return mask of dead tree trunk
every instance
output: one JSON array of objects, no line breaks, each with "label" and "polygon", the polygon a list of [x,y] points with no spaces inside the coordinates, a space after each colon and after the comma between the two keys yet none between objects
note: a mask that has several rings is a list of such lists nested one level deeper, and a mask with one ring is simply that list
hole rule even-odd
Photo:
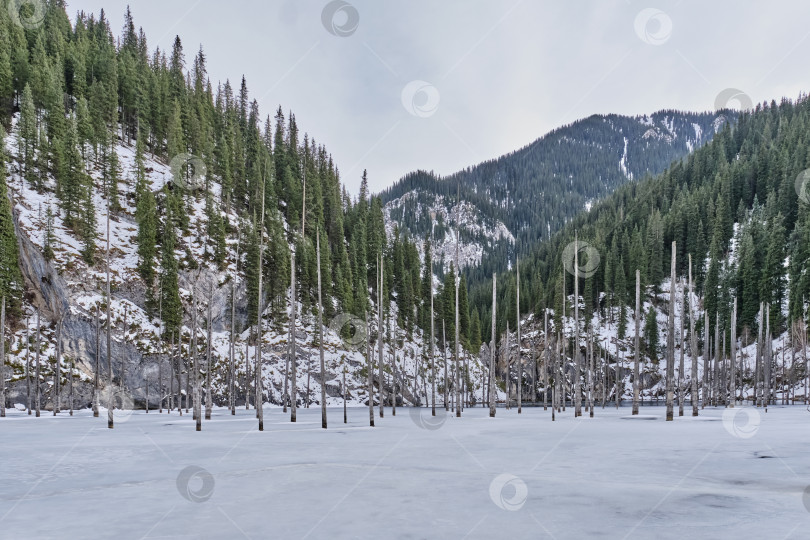
[{"label": "dead tree trunk", "polygon": [[297,299],[296,288],[295,263],[295,254],[293,250],[291,261],[291,308],[290,331],[290,341],[291,387],[290,409],[291,411],[291,422],[297,422],[297,351],[295,331],[295,323],[297,307],[296,304]]},{"label": "dead tree trunk", "polygon": [[370,427],[374,427],[374,407],[373,398],[374,394],[373,389],[373,358],[371,346],[370,333],[368,318],[368,310],[365,313],[366,341],[367,373],[368,396],[369,414]]},{"label": "dead tree trunk", "polygon": [[520,287],[519,264],[519,258],[516,257],[516,330],[517,352],[517,392],[518,414],[522,414],[523,368],[521,350],[520,317]]},{"label": "dead tree trunk", "polygon": [[[26,348],[25,373],[27,397],[27,414],[32,415],[31,400],[31,389],[30,366],[30,323],[28,317],[26,317],[26,330],[25,334]],[[95,416],[97,416],[97,407],[96,412]],[[95,392],[94,394],[94,400],[95,398]]]},{"label": "dead tree trunk", "polygon": [[678,379],[678,400],[679,410],[678,415],[683,417],[684,413],[684,385],[683,387],[684,375],[685,343],[684,338],[684,320],[686,313],[684,295],[685,286],[682,278],[681,283],[681,294],[679,295],[681,299],[681,308],[679,330],[680,353],[680,357]]},{"label": "dead tree trunk", "polygon": [[36,387],[35,392],[35,416],[40,418],[41,404],[41,379],[40,356],[41,346],[40,315],[39,308],[36,311],[37,318],[36,316],[37,325],[36,338],[35,363],[36,361],[35,380]]},{"label": "dead tree trunk", "polygon": [[[325,389],[327,378],[326,376],[323,343],[323,317],[321,271],[320,242],[320,233],[318,228],[316,239],[316,257],[317,271],[318,293],[318,312],[319,344],[319,354],[321,378],[321,401],[322,423],[322,428],[327,429],[326,391]],[[344,371],[344,382],[345,380],[345,369]]]},{"label": "dead tree trunk", "polygon": [[94,376],[93,399],[92,408],[94,417],[99,417],[99,391],[100,383],[99,379],[100,363],[100,352],[101,348],[100,341],[100,310],[98,305],[96,305],[95,320],[96,325],[95,340],[95,365]]},{"label": "dead tree trunk", "polygon": [[384,273],[382,256],[380,253],[378,256],[378,356],[378,368],[379,372],[378,376],[379,396],[379,414],[380,418],[384,418],[384,371],[383,342],[383,323]]},{"label": "dead tree trunk", "polygon": [[690,320],[690,349],[692,363],[691,364],[691,390],[692,416],[698,416],[698,383],[699,375],[698,371],[697,338],[695,331],[695,310],[692,303],[693,286],[691,257],[691,253],[689,256],[689,293],[688,297]]},{"label": "dead tree trunk", "polygon": [[640,332],[640,270],[636,269],[636,290],[635,297],[636,301],[635,308],[635,327],[634,350],[635,355],[634,370],[633,399],[632,415],[638,415],[639,411],[640,375],[640,338],[639,340]]},{"label": "dead tree trunk", "polygon": [[669,310],[667,344],[666,399],[666,421],[671,421],[674,419],[673,410],[673,399],[674,363],[675,355],[674,351],[675,341],[674,337],[675,331],[675,298],[676,276],[676,242],[672,241],[671,265]]},{"label": "dead tree trunk", "polygon": [[5,297],[2,297],[2,306],[0,309],[0,417],[5,417],[6,413],[5,370]]},{"label": "dead tree trunk", "polygon": [[56,416],[61,410],[61,330],[61,320],[58,320],[56,327],[55,360],[54,372],[53,376],[54,382],[54,391],[53,416]]},{"label": "dead tree trunk", "polygon": [[580,354],[579,329],[579,292],[578,259],[578,239],[575,234],[574,265],[574,343],[573,348],[574,374],[572,382],[575,386],[574,392],[575,406],[575,417],[582,416],[581,405],[581,394],[580,373],[581,369]]},{"label": "dead tree trunk", "polygon": [[[433,280],[432,268],[428,268],[428,272],[430,283],[430,357],[432,381],[431,386],[432,399],[431,400],[431,412],[432,416],[436,416],[436,380],[435,357],[435,344],[434,311],[434,303]],[[432,241],[430,245],[432,251]]]},{"label": "dead tree trunk", "polygon": [[205,416],[205,420],[210,420],[212,415],[212,403],[211,380],[211,363],[212,341],[212,314],[213,292],[213,282],[211,282],[209,290],[209,294],[207,316],[207,335],[206,358],[206,390],[205,399],[206,403]]},{"label": "dead tree trunk", "polygon": [[734,299],[731,321],[731,332],[730,377],[730,396],[729,407],[734,408],[736,401],[736,374],[737,336],[736,332],[737,302],[736,296]]},{"label": "dead tree trunk", "polygon": [[496,411],[496,395],[495,376],[496,322],[496,273],[493,272],[492,283],[493,281],[492,302],[491,341],[489,375],[489,417],[495,417]]}]

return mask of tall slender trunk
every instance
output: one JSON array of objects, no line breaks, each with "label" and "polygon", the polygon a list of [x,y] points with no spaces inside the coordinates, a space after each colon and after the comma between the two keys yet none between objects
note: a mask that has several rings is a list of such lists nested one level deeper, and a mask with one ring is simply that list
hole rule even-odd
[{"label": "tall slender trunk", "polygon": [[511,409],[511,367],[510,350],[509,337],[510,331],[509,326],[509,322],[507,319],[504,351],[504,355],[506,370],[506,410]]},{"label": "tall slender trunk", "polygon": [[37,307],[36,314],[37,327],[36,336],[36,341],[35,360],[36,364],[35,377],[35,416],[40,418],[41,390],[41,381],[40,354],[41,348],[40,313]]},{"label": "tall slender trunk", "polygon": [[547,411],[548,403],[548,382],[549,380],[548,375],[550,355],[550,351],[549,347],[550,341],[548,330],[548,309],[544,307],[544,340],[543,363],[543,403],[544,411]]},{"label": "tall slender trunk", "polygon": [[53,415],[56,416],[61,410],[61,319],[57,322],[56,329],[55,358],[55,366],[53,378],[54,380],[54,392]]},{"label": "tall slender trunk", "polygon": [[206,390],[205,399],[206,403],[205,416],[205,420],[210,420],[212,415],[212,403],[211,380],[211,364],[212,342],[212,315],[213,293],[213,281],[209,288],[209,294],[207,316],[207,335],[206,358]]},{"label": "tall slender trunk", "polygon": [[[127,342],[128,325],[127,327],[128,304],[124,304],[123,323],[123,332],[122,343],[125,347]],[[120,374],[119,378],[121,391],[126,388],[125,383],[125,360],[126,356],[123,354],[121,355]]]},{"label": "tall slender trunk", "polygon": [[446,411],[450,410],[449,409],[449,389],[448,368],[448,364],[446,354],[446,346],[445,323],[444,319],[442,319],[442,341],[443,339],[442,349],[444,368],[444,406]]},{"label": "tall slender trunk", "polygon": [[698,357],[697,336],[695,332],[695,309],[692,302],[693,286],[691,254],[689,256],[689,293],[688,297],[690,320],[690,352],[692,361],[690,374],[691,378],[691,391],[692,413],[693,417],[699,415],[698,408],[698,382],[699,378],[698,365]]},{"label": "tall slender trunk", "polygon": [[[264,241],[265,205],[266,195],[264,175],[261,184],[262,195],[261,218],[259,225],[259,233],[260,237],[258,267],[257,329],[256,360],[255,370],[256,378],[256,396],[255,400],[258,422],[258,430],[263,432],[263,381],[262,366],[263,314],[263,269]],[[265,164],[265,174],[266,172],[266,162]]]},{"label": "tall slender trunk", "polygon": [[[343,407],[343,414],[344,424],[348,423],[347,422],[347,415],[346,386],[346,365],[343,366],[342,381]],[[322,407],[323,428],[326,428],[325,404]]]},{"label": "tall slender trunk", "polygon": [[581,393],[580,375],[581,367],[580,357],[579,326],[579,287],[578,264],[578,238],[575,233],[574,265],[574,343],[573,349],[574,371],[573,382],[575,385],[574,393],[575,405],[575,417],[582,416],[581,405],[582,398]]},{"label": "tall slender trunk", "polygon": [[291,369],[290,375],[291,379],[291,393],[290,400],[291,422],[296,422],[297,418],[297,398],[296,394],[297,380],[296,370],[297,360],[295,325],[296,314],[297,308],[296,303],[297,299],[296,288],[295,263],[295,254],[293,250],[291,253],[291,293],[290,302],[291,306],[290,329],[290,357],[289,362]]},{"label": "tall slender trunk", "polygon": [[378,254],[378,306],[378,362],[379,410],[380,419],[384,417],[384,371],[383,342],[383,322],[384,274],[382,254]]},{"label": "tall slender trunk", "polygon": [[636,276],[635,301],[635,327],[634,350],[634,357],[633,396],[632,415],[638,415],[639,411],[640,377],[640,287],[640,270],[636,269]]},{"label": "tall slender trunk", "polygon": [[674,324],[675,314],[676,265],[676,242],[672,241],[671,265],[669,310],[667,344],[666,399],[666,421],[673,421],[673,397],[674,365],[675,355],[674,351],[675,341],[675,328]]},{"label": "tall slender trunk", "polygon": [[5,417],[6,413],[5,370],[5,295],[2,299],[2,306],[0,309],[0,417]]},{"label": "tall slender trunk", "polygon": [[493,284],[492,296],[491,337],[489,376],[489,417],[495,417],[496,411],[495,361],[496,355],[496,273],[493,272],[492,282]]},{"label": "tall slender trunk", "polygon": [[367,375],[368,395],[369,415],[370,427],[374,427],[374,402],[373,398],[374,394],[373,389],[373,358],[371,346],[371,342],[369,332],[368,312],[366,309],[365,314],[366,340]]},{"label": "tall slender trunk", "polygon": [[106,245],[106,304],[107,318],[106,323],[107,337],[107,347],[106,349],[108,369],[108,386],[109,398],[107,406],[108,410],[108,429],[114,429],[114,418],[113,414],[114,404],[114,396],[112,366],[111,341],[111,305],[112,301],[111,294],[110,267],[110,198],[108,193],[107,200],[106,231],[107,232]]},{"label": "tall slender trunk", "polygon": [[[25,334],[26,348],[25,373],[27,398],[27,414],[32,415],[31,400],[31,389],[30,366],[30,325],[29,318],[26,316],[26,330]],[[95,410],[97,417],[97,406]],[[95,392],[94,394],[94,400],[95,398]]]},{"label": "tall slender trunk", "polygon": [[454,352],[454,362],[456,375],[455,387],[456,417],[461,417],[460,396],[460,386],[459,353],[460,320],[459,315],[459,293],[460,279],[458,235],[458,222],[457,220],[456,243],[456,271],[455,302],[455,329]]},{"label": "tall slender trunk", "polygon": [[772,347],[770,325],[770,312],[769,305],[766,303],[765,308],[766,332],[764,341],[765,347],[765,352],[763,357],[764,363],[764,383],[765,397],[764,404],[766,413],[768,407],[771,403],[772,395],[771,374],[772,360]]},{"label": "tall slender trunk", "polygon": [[[431,403],[431,412],[432,416],[436,416],[436,380],[435,357],[435,344],[434,311],[433,277],[432,268],[428,268],[430,284],[430,353],[431,375],[432,379],[431,386],[431,392],[432,396]],[[431,244],[431,251],[432,249],[432,242]],[[431,254],[431,261],[432,259],[432,252]]]},{"label": "tall slender trunk", "polygon": [[[322,423],[322,428],[327,429],[327,424],[326,391],[325,389],[327,378],[326,376],[323,343],[323,326],[322,285],[320,247],[320,233],[318,228],[316,239],[316,256],[318,289],[318,305],[319,353],[321,380],[321,401]],[[345,369],[344,371],[344,386],[345,384]]]},{"label": "tall slender trunk", "polygon": [[686,313],[684,299],[684,294],[685,286],[682,278],[681,283],[681,291],[680,295],[681,301],[681,308],[679,330],[680,356],[678,379],[678,401],[679,409],[678,416],[684,416],[684,389],[683,385],[684,375],[685,348],[684,333],[684,321]]},{"label": "tall slender trunk", "polygon": [[763,345],[762,343],[764,320],[763,303],[760,304],[757,346],[756,349],[755,372],[755,384],[754,382],[755,398],[757,403],[757,407],[761,407],[763,405],[761,384],[762,362]]},{"label": "tall slender trunk", "polygon": [[731,320],[731,335],[730,344],[731,348],[730,359],[730,375],[729,379],[730,385],[730,396],[729,407],[734,408],[736,401],[736,367],[737,345],[736,323],[737,319],[737,297],[734,298]]},{"label": "tall slender trunk", "polygon": [[[252,336],[252,330],[248,321],[248,328],[247,330],[248,334],[245,343],[245,351],[244,355],[245,367],[245,409],[249,411],[251,387],[251,379],[249,342]],[[285,380],[285,402],[284,409],[286,412],[286,401],[287,397],[286,390],[286,379]],[[286,377],[286,371],[284,376]]]},{"label": "tall slender trunk", "polygon": [[591,323],[589,331],[589,341],[588,345],[589,357],[589,370],[588,381],[589,385],[588,394],[589,415],[592,419],[594,416],[594,410],[595,398],[594,393],[595,389],[594,380],[595,376],[594,371],[594,347],[593,324],[591,318]]},{"label": "tall slender trunk", "polygon": [[519,258],[516,256],[516,329],[517,351],[517,390],[518,414],[522,414],[522,394],[523,386],[522,382],[523,374],[523,368],[521,352],[520,314],[520,287],[519,264]]},{"label": "tall slender trunk", "polygon": [[73,380],[74,376],[75,362],[72,356],[70,362],[69,395],[69,412],[70,416],[73,416],[74,402],[74,382]]},{"label": "tall slender trunk", "polygon": [[717,407],[719,399],[719,360],[721,352],[720,347],[719,320],[719,312],[717,312],[715,318],[714,356],[712,379],[712,405]]},{"label": "tall slender trunk", "polygon": [[[228,389],[229,401],[229,406],[231,415],[235,415],[235,379],[234,381],[235,373],[235,285],[234,287],[235,276],[231,282],[231,318],[230,329],[229,352],[229,385]],[[238,259],[238,240],[237,242],[237,261]]]},{"label": "tall slender trunk", "polygon": [[710,337],[709,316],[708,311],[704,311],[704,333],[703,356],[702,402],[700,408],[704,408],[709,399],[708,394],[708,376],[710,365],[710,352],[711,348],[710,343]]},{"label": "tall slender trunk", "polygon": [[193,311],[192,322],[192,351],[191,351],[194,381],[193,389],[194,395],[193,401],[194,417],[196,424],[196,431],[201,431],[202,420],[201,399],[201,386],[200,369],[198,355],[198,332],[197,334],[198,324],[197,320],[198,314],[196,288],[196,283],[192,290],[192,307]]}]

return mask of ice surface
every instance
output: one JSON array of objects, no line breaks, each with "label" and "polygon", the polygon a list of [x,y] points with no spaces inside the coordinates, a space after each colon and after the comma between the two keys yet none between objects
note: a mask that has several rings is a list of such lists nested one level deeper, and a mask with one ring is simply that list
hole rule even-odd
[{"label": "ice surface", "polygon": [[763,409],[704,409],[698,418],[687,416],[665,423],[663,407],[644,407],[637,422],[626,405],[618,410],[610,406],[575,420],[570,408],[555,421],[541,408],[499,410],[492,420],[482,408],[466,409],[460,419],[440,411],[434,426],[428,409],[399,409],[393,418],[390,409],[369,429],[367,408],[349,408],[349,425],[342,424],[342,409],[329,409],[329,430],[320,429],[320,408],[300,409],[296,425],[278,408],[265,408],[265,432],[258,432],[254,411],[239,410],[236,418],[219,408],[198,434],[189,415],[134,412],[108,431],[105,411],[96,419],[87,411],[37,419],[11,409],[0,423],[0,538],[694,538],[808,538],[810,496],[804,494],[810,480],[806,426],[810,416],[803,406]]}]

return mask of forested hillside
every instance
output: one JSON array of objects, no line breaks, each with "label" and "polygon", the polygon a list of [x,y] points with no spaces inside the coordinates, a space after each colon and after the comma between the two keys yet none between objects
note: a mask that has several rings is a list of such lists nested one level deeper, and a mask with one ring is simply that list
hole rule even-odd
[{"label": "forested hillside", "polygon": [[[465,273],[472,283],[478,283],[495,271],[503,271],[516,255],[528,254],[539,241],[546,240],[579,213],[626,182],[660,174],[671,164],[709,141],[724,123],[735,121],[737,113],[729,110],[713,113],[692,113],[674,110],[663,110],[653,114],[635,117],[615,115],[594,115],[554,130],[527,146],[502,157],[473,166],[444,178],[423,170],[412,173],[381,193],[387,217],[419,238],[424,238],[431,230],[440,251],[449,253],[455,245],[455,228],[459,229]],[[468,209],[456,217],[457,196]]]},{"label": "forested hillside", "polygon": [[[630,182],[573,219],[564,229],[543,243],[521,263],[521,313],[541,313],[545,307],[553,308],[556,317],[561,316],[563,299],[574,292],[572,260],[564,261],[564,248],[578,236],[582,256],[579,289],[587,320],[596,315],[609,321],[620,320],[619,335],[627,333],[625,316],[634,305],[635,271],[639,269],[645,298],[653,299],[669,273],[671,242],[676,242],[677,278],[688,275],[688,261],[691,256],[701,311],[707,313],[710,330],[718,320],[722,335],[730,334],[734,298],[738,305],[736,335],[750,344],[764,322],[759,303],[770,306],[770,325],[774,336],[807,318],[807,304],[810,294],[807,266],[810,255],[810,216],[806,183],[810,157],[808,138],[810,123],[810,103],[805,96],[797,100],[765,103],[741,114],[736,124],[728,124],[706,145],[656,178]],[[471,290],[471,301],[486,328],[490,320],[491,286],[481,285]],[[501,297],[514,298],[515,275],[504,275],[497,281]],[[515,319],[514,301],[499,305],[498,328]],[[703,317],[698,322],[698,336],[703,336]]]},{"label": "forested hillside", "polygon": [[[343,189],[338,168],[327,149],[299,127],[294,114],[279,108],[271,114],[261,113],[244,76],[237,84],[209,79],[203,47],[188,57],[179,36],[169,51],[149,48],[145,33],[137,28],[129,9],[117,38],[104,14],[79,13],[71,23],[62,0],[49,0],[40,23],[24,25],[0,9],[0,119],[6,130],[5,175],[10,197],[0,195],[0,283],[14,335],[10,361],[15,367],[12,383],[23,383],[36,330],[42,329],[40,351],[72,379],[89,380],[115,349],[127,360],[111,368],[116,382],[141,398],[150,386],[147,365],[169,358],[170,368],[182,374],[200,356],[213,357],[213,377],[223,396],[228,356],[236,357],[240,400],[247,394],[259,323],[268,360],[262,362],[267,400],[278,403],[289,390],[289,338],[310,350],[293,350],[308,366],[318,342],[318,253],[319,244],[324,323],[348,341],[331,341],[332,364],[351,359],[350,377],[360,385],[359,341],[352,339],[354,328],[370,312],[375,343],[381,336],[375,318],[378,273],[382,270],[384,315],[386,351],[411,343],[411,354],[398,357],[412,385],[416,385],[423,353],[421,331],[429,328],[430,274],[424,272],[415,243],[394,229],[387,238],[380,197],[370,197],[365,172],[359,197],[352,197]],[[452,348],[455,338],[455,280],[451,271],[436,298],[437,325],[447,333],[442,344]],[[480,341],[468,311],[466,289],[462,279],[459,297],[463,343]],[[296,332],[288,331],[292,291],[295,295]],[[116,335],[106,347],[98,338],[99,327]],[[323,385],[341,369],[335,364],[329,374],[313,374]],[[76,371],[62,367],[68,357],[77,362]],[[57,370],[45,367],[44,381]]]}]

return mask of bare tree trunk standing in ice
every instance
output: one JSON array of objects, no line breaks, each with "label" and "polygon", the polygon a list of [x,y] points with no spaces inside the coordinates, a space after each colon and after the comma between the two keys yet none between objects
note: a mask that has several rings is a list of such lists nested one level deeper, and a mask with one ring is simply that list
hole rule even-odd
[{"label": "bare tree trunk standing in ice", "polygon": [[290,400],[291,422],[296,422],[297,418],[297,400],[296,391],[297,383],[296,366],[297,362],[296,339],[295,331],[296,305],[297,298],[296,291],[295,260],[295,253],[293,249],[291,253],[291,291],[290,302],[291,306],[290,329],[290,353],[288,363],[291,368],[290,376],[291,380],[290,382],[291,392]]},{"label": "bare tree trunk standing in ice", "polygon": [[[548,401],[548,373],[550,354],[549,344],[550,342],[548,330],[548,309],[544,307],[544,340],[543,363],[543,403],[544,411],[547,411]],[[494,292],[493,290],[493,314],[494,312]]]},{"label": "bare tree trunk standing in ice", "polygon": [[679,416],[684,416],[684,384],[683,386],[684,376],[685,344],[684,337],[684,321],[686,313],[684,297],[685,285],[682,278],[681,281],[681,291],[679,295],[681,302],[679,332],[680,354],[678,381],[678,394]]},{"label": "bare tree trunk standing in ice", "polygon": [[710,365],[710,361],[709,357],[711,348],[710,343],[709,316],[707,311],[704,311],[704,333],[703,356],[702,402],[700,408],[704,408],[709,399],[708,394],[708,374]]},{"label": "bare tree trunk standing in ice", "polygon": [[770,325],[770,312],[769,305],[765,303],[765,308],[766,332],[764,340],[765,350],[763,357],[764,375],[764,401],[765,413],[771,402],[772,395],[771,380],[772,352],[772,347]]},{"label": "bare tree trunk standing in ice", "polygon": [[639,415],[640,369],[640,341],[639,337],[640,333],[640,270],[636,269],[635,316],[635,327],[634,350],[635,355],[633,385],[633,398],[632,415]]},{"label": "bare tree trunk standing in ice", "polygon": [[5,374],[5,297],[2,297],[2,306],[0,309],[0,417],[5,417],[6,415]]},{"label": "bare tree trunk standing in ice", "polygon": [[730,382],[730,396],[729,407],[733,408],[736,403],[736,376],[737,336],[736,332],[737,310],[737,299],[735,296],[733,304],[733,308],[731,318],[731,341]]},{"label": "bare tree trunk standing in ice", "polygon": [[519,264],[519,257],[516,257],[516,329],[517,351],[517,390],[518,414],[522,414],[523,367],[522,363],[521,346],[520,321],[520,287]]},{"label": "bare tree trunk standing in ice", "polygon": [[56,416],[61,410],[61,347],[61,320],[58,320],[56,326],[55,358],[55,367],[53,376],[54,382],[54,392],[53,415]]},{"label": "bare tree trunk standing in ice", "polygon": [[197,328],[198,324],[197,320],[198,314],[196,288],[196,283],[192,289],[192,307],[193,311],[192,320],[192,343],[191,348],[192,366],[194,378],[193,383],[193,404],[194,418],[196,422],[196,431],[201,431],[202,420],[201,399],[201,387],[200,368],[198,358]]},{"label": "bare tree trunk standing in ice", "polygon": [[[127,322],[128,308],[128,304],[124,303],[123,324],[123,330],[122,345],[126,346],[128,329]],[[119,378],[121,390],[125,389],[125,355],[121,354],[120,374]]]},{"label": "bare tree trunk standing in ice", "polygon": [[699,378],[698,367],[698,357],[697,336],[695,332],[695,309],[692,302],[693,288],[691,253],[689,256],[689,294],[687,298],[689,303],[690,325],[690,336],[691,370],[690,374],[691,378],[691,390],[692,416],[698,416],[698,382]]},{"label": "bare tree trunk standing in ice", "polygon": [[714,358],[712,378],[712,405],[717,407],[719,398],[719,360],[721,352],[720,347],[719,320],[719,312],[717,312],[715,318]]},{"label": "bare tree trunk standing in ice", "polygon": [[[263,432],[263,388],[262,365],[263,315],[263,265],[264,243],[265,202],[266,198],[265,180],[263,174],[261,186],[262,194],[261,219],[259,226],[259,256],[258,260],[257,323],[256,361],[255,366],[256,383],[255,381],[256,393],[255,404],[257,413],[258,425],[258,430]],[[266,173],[266,161],[265,163],[265,175]]]},{"label": "bare tree trunk standing in ice", "polygon": [[504,350],[504,356],[506,368],[506,408],[507,410],[511,409],[510,405],[511,401],[511,371],[510,348],[509,337],[510,333],[509,322],[507,319],[506,328],[505,343],[503,348]]},{"label": "bare tree trunk standing in ice", "polygon": [[[346,393],[347,389],[346,384],[346,373],[347,369],[345,364],[343,365],[342,382],[343,406],[343,414],[344,424],[348,423],[347,422],[347,408]],[[325,411],[325,405],[322,406],[323,414],[323,427],[326,428]]]},{"label": "bare tree trunk standing in ice", "polygon": [[205,398],[206,402],[205,417],[206,420],[210,420],[212,415],[212,403],[211,380],[211,370],[212,366],[211,362],[212,344],[212,314],[213,292],[213,281],[210,285],[209,294],[207,316],[207,336],[206,359],[206,391]]},{"label": "bare tree trunk standing in ice", "polygon": [[[431,412],[432,416],[436,416],[436,379],[435,356],[435,351],[434,304],[433,279],[432,268],[428,268],[428,272],[430,283],[430,356],[432,379],[431,390],[432,394],[431,407],[432,408]],[[432,249],[432,242],[431,244],[431,251]],[[432,252],[431,254],[431,261],[432,259]]]},{"label": "bare tree trunk standing in ice", "polygon": [[[229,388],[228,392],[229,396],[229,407],[231,415],[235,415],[235,379],[234,381],[235,373],[235,287],[234,285],[235,277],[232,277],[231,286],[231,317],[230,332],[229,355]],[[238,259],[238,240],[237,242],[237,261]]]},{"label": "bare tree trunk standing in ice", "polygon": [[574,276],[574,342],[572,351],[574,364],[574,374],[572,382],[574,383],[575,387],[574,397],[575,401],[575,417],[582,416],[581,405],[581,391],[580,376],[581,366],[580,359],[579,326],[579,288],[578,284],[579,280],[578,271],[578,238],[575,233],[574,264],[573,263]]},{"label": "bare tree trunk standing in ice", "polygon": [[384,364],[383,351],[383,297],[384,275],[382,254],[378,254],[378,356],[379,354],[378,362],[379,410],[380,419],[384,417],[384,372],[383,368]]},{"label": "bare tree trunk standing in ice", "polygon": [[496,388],[495,384],[496,332],[496,273],[493,272],[493,276],[492,280],[493,284],[492,301],[491,341],[489,375],[489,417],[495,417],[496,411]]},{"label": "bare tree trunk standing in ice", "polygon": [[95,314],[95,358],[94,381],[92,403],[93,417],[99,417],[99,381],[100,359],[100,310],[98,305],[96,305]]},{"label": "bare tree trunk standing in ice", "polygon": [[667,360],[666,383],[666,421],[671,421],[674,419],[673,408],[673,398],[674,364],[675,354],[674,350],[675,342],[675,299],[676,277],[676,242],[672,241],[671,268],[668,328],[667,343]]},{"label": "bare tree trunk standing in ice", "polygon": [[36,364],[35,377],[35,383],[36,387],[35,392],[35,416],[40,418],[41,388],[41,382],[40,375],[41,371],[40,366],[41,337],[40,328],[40,313],[37,307],[36,314],[37,327],[36,336],[36,341],[35,360]]},{"label": "bare tree trunk standing in ice", "polygon": [[763,348],[762,343],[764,320],[763,304],[761,302],[760,307],[759,316],[758,335],[756,351],[755,369],[754,388],[757,407],[761,407],[763,404],[760,381],[762,380],[761,375],[763,370],[762,365]]},{"label": "bare tree trunk standing in ice", "polygon": [[69,412],[70,416],[73,416],[74,402],[74,382],[73,380],[74,376],[75,362],[72,356],[70,360],[69,389]]},{"label": "bare tree trunk standing in ice", "polygon": [[318,293],[318,320],[319,352],[321,379],[321,401],[322,423],[322,428],[327,429],[327,424],[326,391],[325,389],[327,379],[326,375],[323,344],[323,316],[321,270],[320,243],[320,232],[318,227],[316,234],[316,257],[317,271]]},{"label": "bare tree trunk standing in ice", "polygon": [[[27,398],[27,414],[32,415],[31,400],[31,389],[30,366],[30,325],[29,318],[26,316],[26,329],[25,334],[26,348],[25,371]],[[97,417],[97,406],[95,410]],[[95,398],[95,392],[94,394],[94,400]],[[97,383],[96,388],[97,390]]]},{"label": "bare tree trunk standing in ice", "polygon": [[[455,401],[456,417],[461,417],[460,400],[460,381],[459,358],[459,324],[459,295],[460,279],[459,256],[459,245],[458,233],[459,235],[458,218],[456,221],[456,245],[455,249],[456,269],[455,300],[455,328],[454,351],[455,379]],[[457,204],[461,203],[457,199]]]},{"label": "bare tree trunk standing in ice", "polygon": [[[250,340],[252,336],[252,328],[248,320],[247,323],[247,338],[245,341],[244,361],[245,365],[245,410],[249,410],[250,401],[251,385],[250,355],[249,346]],[[286,411],[286,405],[288,396],[286,392],[286,378],[288,375],[289,363],[287,363],[287,369],[285,372],[285,385],[284,408],[285,413]]]},{"label": "bare tree trunk standing in ice", "polygon": [[594,392],[595,388],[594,381],[595,376],[594,371],[594,348],[593,325],[593,320],[592,318],[589,330],[588,352],[589,356],[588,383],[588,395],[589,417],[594,418],[594,409],[595,399]]},{"label": "bare tree trunk standing in ice", "polygon": [[370,336],[369,332],[368,311],[365,311],[366,344],[367,370],[368,399],[370,427],[374,427],[374,409],[373,398],[374,394],[373,389],[373,359]]}]

